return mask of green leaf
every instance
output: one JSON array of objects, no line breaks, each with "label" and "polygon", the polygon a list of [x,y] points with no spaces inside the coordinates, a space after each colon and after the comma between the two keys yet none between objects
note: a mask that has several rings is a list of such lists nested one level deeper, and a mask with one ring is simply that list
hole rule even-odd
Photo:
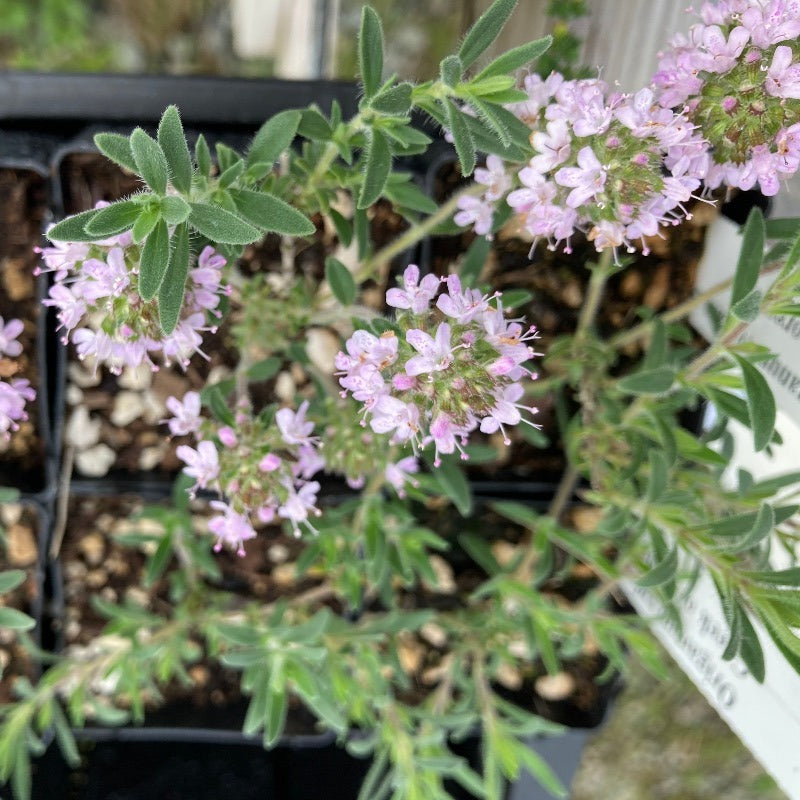
[{"label": "green leaf", "polygon": [[140,214],[131,231],[132,238],[135,243],[140,243],[146,239],[161,219],[161,214],[159,208],[155,207],[146,207],[141,210]]},{"label": "green leaf", "polygon": [[564,798],[568,797],[569,792],[545,760],[524,742],[518,740],[516,751],[522,766],[552,795],[558,798]]},{"label": "green leaf", "polygon": [[524,289],[511,289],[503,293],[502,299],[503,307],[507,310],[517,308],[531,300],[534,296],[530,292]]},{"label": "green leaf", "polygon": [[765,231],[767,239],[793,239],[800,234],[800,219],[796,218],[774,218],[766,220]]},{"label": "green leaf", "polygon": [[259,163],[274,164],[278,158],[291,144],[295,137],[303,114],[297,110],[286,110],[277,114],[263,124],[254,137],[247,154],[247,165],[251,166]]},{"label": "green leaf", "polygon": [[754,447],[757,453],[764,449],[772,439],[776,418],[776,403],[772,392],[766,380],[759,370],[748,361],[740,356],[734,356],[742,371],[747,401],[747,406],[754,438]]},{"label": "green leaf", "polygon": [[334,295],[341,304],[346,307],[352,305],[355,299],[357,292],[357,287],[354,278],[348,269],[337,259],[331,256],[325,259],[325,275],[326,279],[330,285]]},{"label": "green leaf", "polygon": [[219,386],[215,385],[204,388],[202,401],[208,405],[214,416],[224,424],[231,426],[235,425],[234,417],[228,406],[225,396]]},{"label": "green leaf", "polygon": [[315,231],[315,226],[307,217],[287,203],[273,195],[262,192],[239,189],[231,190],[231,194],[237,210],[243,217],[263,231],[272,231],[291,236],[311,236]]},{"label": "green leaf", "polygon": [[650,503],[657,501],[663,494],[667,487],[669,475],[669,469],[664,454],[657,450],[650,450],[649,455],[650,471],[646,493],[646,501]]},{"label": "green leaf", "polygon": [[618,387],[624,392],[632,394],[662,394],[667,392],[672,386],[675,376],[675,371],[668,367],[662,367],[657,369],[640,371],[619,380]]},{"label": "green leaf", "polygon": [[142,211],[142,206],[138,203],[128,200],[124,200],[112,204],[98,210],[98,213],[91,218],[86,225],[86,232],[98,239],[116,235],[131,229]]},{"label": "green leaf", "polygon": [[7,593],[23,583],[26,577],[26,573],[22,570],[17,569],[0,572],[0,594]]},{"label": "green leaf", "polygon": [[0,607],[0,630],[6,629],[26,631],[34,628],[36,624],[34,619],[16,609],[7,607]]},{"label": "green leaf", "polygon": [[485,237],[476,237],[468,249],[459,269],[459,274],[463,284],[470,286],[475,284],[479,279],[488,258],[492,244],[490,240]]},{"label": "green leaf", "polygon": [[763,258],[765,237],[765,225],[763,216],[759,208],[753,208],[750,213],[744,227],[741,248],[733,280],[731,302],[731,306],[735,305],[753,290],[757,281]]},{"label": "green leaf", "polygon": [[486,539],[476,534],[470,533],[466,533],[458,536],[459,543],[470,556],[490,577],[494,576],[503,571],[492,552],[490,547]]},{"label": "green leaf", "polygon": [[313,141],[321,141],[326,142],[330,140],[333,134],[331,127],[328,121],[318,109],[313,106],[303,110],[301,120],[297,130],[299,134]]},{"label": "green leaf", "polygon": [[467,33],[458,52],[466,70],[477,58],[485,52],[498,36],[516,6],[517,0],[496,0],[478,19]]},{"label": "green leaf", "polygon": [[401,208],[428,214],[434,213],[438,208],[437,204],[422,191],[413,181],[413,179],[402,183],[388,182],[383,193],[392,203]]},{"label": "green leaf", "polygon": [[183,198],[176,196],[166,196],[161,201],[161,215],[169,225],[179,225],[187,220],[191,212],[191,207]]},{"label": "green leaf", "polygon": [[191,213],[189,219],[189,224],[213,242],[225,244],[242,245],[249,244],[262,238],[262,234],[259,230],[230,212],[214,205],[203,203],[191,203]]},{"label": "green leaf", "polygon": [[550,48],[553,40],[549,35],[532,42],[515,47],[492,61],[476,76],[476,80],[481,80],[498,75],[505,75],[527,65],[539,57]]},{"label": "green leaf", "polygon": [[200,174],[205,177],[209,177],[211,172],[211,164],[212,164],[210,151],[206,140],[203,134],[199,134],[195,144],[195,158]]},{"label": "green leaf", "polygon": [[741,609],[740,616],[741,636],[740,640],[739,651],[741,657],[751,674],[759,683],[763,683],[765,676],[765,664],[763,651],[756,631],[744,609]]},{"label": "green leaf", "polygon": [[146,588],[154,585],[156,581],[160,578],[167,566],[172,556],[172,538],[168,535],[164,535],[160,540],[155,551],[148,559],[146,569],[142,579],[142,586]]},{"label": "green leaf", "polygon": [[283,686],[277,691],[271,690],[268,695],[268,706],[265,730],[264,735],[264,743],[265,747],[271,747],[276,743],[280,737],[284,727],[286,719],[288,704],[287,692]]},{"label": "green leaf", "polygon": [[129,138],[123,135],[114,133],[101,132],[94,135],[94,142],[99,151],[108,158],[117,164],[130,171],[138,174],[138,169],[132,153]]},{"label": "green leaf", "polygon": [[443,104],[448,127],[452,135],[463,175],[468,176],[473,172],[476,161],[476,153],[475,142],[464,118],[464,113],[447,97]]},{"label": "green leaf", "polygon": [[666,360],[667,354],[667,340],[666,327],[661,319],[657,317],[653,320],[653,327],[646,353],[642,363],[642,370],[649,370],[661,368]]},{"label": "green leaf", "polygon": [[731,312],[738,320],[745,322],[753,322],[757,317],[760,310],[763,294],[755,288],[740,300],[732,305]]},{"label": "green leaf", "polygon": [[673,547],[660,562],[655,565],[652,569],[635,582],[640,586],[646,588],[652,588],[660,586],[669,582],[674,579],[678,564],[678,553],[677,548]]},{"label": "green leaf", "polygon": [[97,237],[87,233],[84,227],[103,209],[91,209],[66,218],[52,227],[46,232],[46,236],[52,241],[69,242],[90,242],[95,241]]},{"label": "green leaf", "polygon": [[452,459],[444,458],[438,467],[433,466],[433,473],[442,490],[452,501],[462,516],[466,517],[471,513],[473,505],[472,492],[463,472]]},{"label": "green leaf", "polygon": [[499,106],[494,105],[477,98],[470,99],[470,105],[474,108],[482,122],[490,129],[492,133],[498,137],[503,145],[507,147],[512,144],[511,134],[505,125],[502,114],[504,110]]},{"label": "green leaf", "polygon": [[159,144],[143,130],[137,127],[132,133],[130,139],[131,149],[137,168],[137,172],[157,195],[165,195],[168,181],[168,167],[165,155]]},{"label": "green leaf", "polygon": [[357,254],[359,259],[365,259],[370,249],[369,221],[365,209],[356,208],[354,212],[353,222],[354,228],[354,232],[357,244]]},{"label": "green leaf", "polygon": [[361,190],[359,194],[357,208],[365,209],[371,206],[382,194],[386,185],[391,168],[392,158],[388,141],[385,136],[380,130],[373,128],[368,134],[368,144],[365,158],[366,164]]},{"label": "green leaf", "polygon": [[175,105],[170,105],[165,111],[160,121],[157,134],[157,139],[165,157],[170,171],[172,184],[179,192],[188,194],[191,188],[192,176],[192,163],[178,109]]},{"label": "green leaf", "polygon": [[407,82],[403,82],[393,87],[382,91],[373,97],[369,104],[370,108],[383,114],[391,116],[405,116],[410,110],[412,103],[412,85]]},{"label": "green leaf", "polygon": [[173,238],[173,244],[166,273],[158,291],[158,304],[159,320],[162,331],[166,334],[171,333],[177,324],[184,297],[185,285],[189,269],[190,257],[188,224],[182,223],[176,228]]},{"label": "green leaf", "polygon": [[463,66],[459,57],[455,55],[449,55],[442,60],[440,64],[440,76],[443,83],[448,86],[453,87],[460,81],[463,71]]},{"label": "green leaf", "polygon": [[280,368],[282,363],[280,358],[272,356],[254,363],[246,372],[249,378],[255,381],[262,381],[267,380],[276,375]]},{"label": "green leaf", "polygon": [[[506,145],[492,132],[486,129],[484,122],[471,116],[465,115],[463,119],[471,136],[477,151],[499,155],[506,161],[520,163],[528,160],[532,151],[528,141],[522,147],[516,141],[516,135],[514,130],[508,129],[512,139],[512,145]],[[503,110],[497,107],[494,113],[498,113]]]},{"label": "green leaf", "polygon": [[378,15],[370,6],[364,6],[362,10],[361,25],[358,40],[358,61],[359,73],[364,89],[365,96],[368,100],[380,89],[383,69],[383,52],[384,46],[382,24]]},{"label": "green leaf", "polygon": [[140,260],[139,283],[139,293],[144,300],[151,300],[157,293],[165,277],[170,259],[170,240],[167,224],[164,220],[160,220],[146,240],[143,247]]},{"label": "green leaf", "polygon": [[350,222],[344,218],[341,214],[334,209],[329,209],[329,214],[336,230],[337,236],[341,244],[345,247],[349,247],[353,236],[353,228]]},{"label": "green leaf", "polygon": [[239,159],[225,169],[218,179],[220,188],[224,189],[229,187],[243,174],[245,167],[245,162],[241,159]]}]

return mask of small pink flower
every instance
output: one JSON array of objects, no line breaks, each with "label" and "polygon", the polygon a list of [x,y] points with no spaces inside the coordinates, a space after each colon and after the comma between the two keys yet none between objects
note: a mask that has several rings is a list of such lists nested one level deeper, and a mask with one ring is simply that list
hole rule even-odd
[{"label": "small pink flower", "polygon": [[195,489],[207,488],[208,484],[216,479],[219,475],[219,459],[217,449],[211,441],[200,441],[196,450],[186,445],[182,445],[176,449],[176,455],[187,465],[183,472],[196,480]]},{"label": "small pink flower", "polygon": [[235,550],[240,557],[245,555],[244,541],[255,538],[256,533],[246,516],[237,512],[230,506],[220,501],[211,501],[210,506],[221,514],[210,519],[208,523],[209,530],[218,538],[213,550],[219,551],[224,544]]},{"label": "small pink flower", "polygon": [[413,478],[411,476],[419,471],[419,465],[415,456],[408,456],[395,463],[388,464],[385,469],[385,477],[388,483],[393,486],[399,497],[405,497],[405,484],[408,483],[415,487],[419,486],[419,482]]},{"label": "small pink flower", "polygon": [[294,535],[298,538],[301,534],[299,524],[304,524],[314,532],[316,532],[308,521],[309,513],[319,514],[315,506],[316,500],[316,495],[320,488],[320,484],[314,481],[302,485],[298,490],[290,484],[285,485],[288,492],[287,500],[278,508],[278,514],[281,518],[289,520],[292,526]]},{"label": "small pink flower", "polygon": [[173,414],[173,418],[161,421],[167,423],[173,436],[180,436],[194,433],[199,430],[202,420],[200,415],[201,403],[199,392],[189,391],[184,396],[182,401],[172,396],[168,397],[165,403],[167,410]]},{"label": "small pink flower", "polygon": [[406,363],[405,370],[407,375],[412,376],[444,370],[448,368],[453,360],[453,349],[451,345],[451,329],[449,323],[441,323],[437,329],[435,339],[423,331],[418,329],[409,330],[406,335],[406,339],[420,355],[411,357]]},{"label": "small pink flower", "polygon": [[23,323],[17,319],[12,319],[6,324],[1,316],[0,319],[0,355],[4,354],[14,358],[18,357],[22,352],[22,345],[16,340],[22,332],[24,327]]},{"label": "small pink flower", "polygon": [[391,288],[386,292],[386,303],[394,308],[409,309],[415,314],[420,314],[428,309],[431,301],[437,293],[440,281],[436,276],[429,274],[423,277],[420,283],[419,278],[419,268],[411,263],[406,269],[403,276],[404,288]]},{"label": "small pink flower", "polygon": [[267,473],[273,472],[279,468],[282,462],[279,456],[274,453],[268,453],[259,462],[258,466],[260,471]]},{"label": "small pink flower", "polygon": [[275,420],[285,442],[291,445],[313,445],[318,438],[310,436],[315,424],[305,419],[305,415],[309,405],[309,401],[304,401],[295,413],[290,408],[282,408],[276,413]]},{"label": "small pink flower", "polygon": [[232,448],[237,445],[237,437],[235,432],[230,426],[223,426],[217,430],[217,435],[221,442],[225,447]]}]

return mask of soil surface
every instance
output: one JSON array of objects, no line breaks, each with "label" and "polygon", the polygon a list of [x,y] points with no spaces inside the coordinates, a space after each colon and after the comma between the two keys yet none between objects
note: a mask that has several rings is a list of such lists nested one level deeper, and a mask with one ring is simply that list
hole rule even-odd
[{"label": "soil surface", "polygon": [[[26,578],[18,587],[0,596],[0,606],[16,609],[35,618],[40,601],[40,585],[37,579],[37,567],[39,556],[39,536],[40,520],[35,510],[29,506],[11,503],[0,506],[0,572],[7,570],[24,570]],[[35,679],[37,670],[32,658],[23,646],[17,633],[6,629],[0,629],[0,704],[12,701],[14,683],[21,676],[31,681]],[[32,631],[28,635],[35,638],[36,632]]]}]

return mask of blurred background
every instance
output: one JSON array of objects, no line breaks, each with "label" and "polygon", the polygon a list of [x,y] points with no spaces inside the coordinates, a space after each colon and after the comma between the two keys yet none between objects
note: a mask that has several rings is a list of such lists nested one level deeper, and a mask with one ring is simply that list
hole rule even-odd
[{"label": "blurred background", "polygon": [[[43,0],[0,0],[0,70],[218,75],[252,77],[353,79],[356,61],[356,35],[360,18],[361,0]],[[782,794],[665,653],[672,677],[661,684],[636,665],[604,728],[591,740],[574,787],[573,800],[613,797],[617,800],[778,800]],[[543,74],[555,68],[574,76],[598,75],[630,92],[647,84],[656,64],[657,52],[675,32],[688,29],[693,19],[676,0],[522,0],[494,52],[552,33],[556,44],[536,67]],[[412,79],[424,79],[438,72],[438,63],[491,0],[371,0],[384,21],[387,44],[387,70]],[[777,217],[792,210],[781,203],[797,203],[797,190],[778,202]]]}]

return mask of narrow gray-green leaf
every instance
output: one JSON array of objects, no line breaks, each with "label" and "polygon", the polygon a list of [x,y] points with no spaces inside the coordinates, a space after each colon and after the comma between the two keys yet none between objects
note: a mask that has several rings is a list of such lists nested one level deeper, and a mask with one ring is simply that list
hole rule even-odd
[{"label": "narrow gray-green leaf", "polygon": [[260,163],[273,164],[278,158],[291,144],[296,134],[302,115],[299,110],[287,110],[277,114],[262,125],[255,136],[247,154],[247,165],[251,166]]},{"label": "narrow gray-green leaf", "polygon": [[477,58],[485,52],[498,36],[516,6],[517,0],[496,0],[478,19],[467,33],[458,52],[465,69],[469,67]]},{"label": "narrow gray-green leaf", "polygon": [[745,610],[740,611],[741,637],[739,651],[741,657],[751,674],[759,683],[763,683],[765,676],[765,664],[763,651],[757,634]]},{"label": "narrow gray-green leaf", "polygon": [[161,218],[160,208],[147,207],[140,210],[140,214],[131,231],[134,243],[139,243],[145,240],[149,235]]},{"label": "narrow gray-green leaf", "polygon": [[463,112],[450,100],[446,99],[444,103],[444,108],[447,121],[447,125],[451,132],[463,175],[468,176],[473,172],[476,161],[476,151],[472,135],[465,121]]},{"label": "narrow gray-green leaf", "polygon": [[738,320],[745,322],[753,322],[758,316],[763,298],[763,294],[758,289],[753,289],[740,300],[732,305],[731,312]]},{"label": "narrow gray-green leaf", "polygon": [[22,570],[17,569],[0,572],[0,595],[10,591],[23,583],[26,577],[26,573]]},{"label": "narrow gray-green leaf", "polygon": [[402,208],[429,214],[435,212],[439,206],[430,198],[411,180],[403,183],[388,182],[384,190],[384,196],[388,198],[394,204]]},{"label": "narrow gray-green leaf", "polygon": [[744,358],[735,356],[742,371],[746,395],[751,428],[753,432],[755,451],[760,451],[768,445],[773,435],[776,418],[776,405],[774,396],[765,378],[757,368]]},{"label": "narrow gray-green leaf", "polygon": [[647,588],[653,588],[667,583],[674,578],[678,565],[678,556],[677,549],[673,547],[666,555],[663,560],[654,566],[654,568],[641,577],[636,581],[638,585]]},{"label": "narrow gray-green leaf", "polygon": [[373,128],[368,137],[368,145],[366,155],[366,165],[361,190],[359,194],[357,208],[366,209],[379,199],[384,190],[390,173],[392,160],[390,147],[385,136],[380,130]]},{"label": "narrow gray-green leaf", "polygon": [[301,119],[298,128],[298,133],[303,136],[314,141],[328,141],[332,136],[332,130],[328,121],[322,113],[313,106],[303,110]]},{"label": "narrow gray-green leaf", "polygon": [[374,96],[370,102],[370,108],[381,113],[393,116],[404,116],[410,110],[412,103],[412,85],[407,82],[403,82]]},{"label": "narrow gray-green leaf", "polygon": [[172,184],[179,192],[187,193],[191,190],[192,172],[192,163],[178,109],[175,105],[170,105],[165,111],[160,121],[157,134],[157,138],[166,159],[171,175]]},{"label": "narrow gray-green leaf", "polygon": [[158,291],[158,309],[160,326],[165,334],[171,333],[177,325],[184,297],[186,279],[189,271],[190,254],[188,224],[179,224],[174,233],[172,247],[166,273]]},{"label": "narrow gray-green leaf", "polygon": [[552,45],[552,37],[548,35],[542,38],[526,44],[521,45],[512,49],[495,59],[476,76],[475,80],[480,80],[497,75],[505,75],[513,72],[522,67],[526,66],[539,57]]},{"label": "narrow gray-green leaf", "polygon": [[85,227],[99,212],[102,209],[91,209],[66,218],[52,227],[46,232],[46,236],[52,241],[71,242],[88,242],[95,241],[97,237],[86,232]]},{"label": "narrow gray-green leaf", "polygon": [[141,128],[136,128],[132,133],[130,139],[131,149],[137,168],[138,173],[155,193],[159,195],[165,195],[168,181],[168,167],[166,158],[160,145]]},{"label": "narrow gray-green leaf", "polygon": [[449,55],[442,60],[440,64],[440,76],[443,83],[448,86],[453,87],[460,81],[463,71],[463,66],[459,57],[455,55]]},{"label": "narrow gray-green leaf", "polygon": [[468,516],[472,509],[473,501],[472,492],[462,470],[451,459],[444,459],[439,466],[434,467],[434,474],[442,490],[452,501],[462,516]]},{"label": "narrow gray-green leaf", "polygon": [[647,485],[646,498],[647,502],[655,502],[660,498],[666,489],[668,482],[669,470],[665,456],[659,450],[650,450],[649,454],[650,472]]},{"label": "narrow gray-green leaf", "polygon": [[15,609],[6,607],[0,607],[0,630],[5,629],[27,631],[35,627],[35,621],[29,616]]},{"label": "narrow gray-green leaf", "polygon": [[162,219],[156,225],[146,240],[143,247],[140,260],[139,283],[139,293],[144,300],[151,300],[157,293],[166,274],[170,258],[170,248],[169,233],[166,221]]},{"label": "narrow gray-green leaf", "polygon": [[162,199],[161,204],[161,214],[169,225],[177,225],[186,221],[191,213],[191,208],[187,201],[180,197],[176,196],[167,196]]},{"label": "narrow gray-green leaf", "polygon": [[204,203],[191,203],[190,225],[213,242],[224,244],[242,245],[254,242],[263,237],[260,230],[237,216],[217,206]]},{"label": "narrow gray-green leaf", "polygon": [[731,301],[732,307],[751,292],[756,284],[762,263],[765,238],[765,225],[763,216],[759,208],[753,208],[749,215],[744,228],[740,252],[733,281]]},{"label": "narrow gray-green leaf", "polygon": [[618,382],[618,386],[623,392],[634,394],[662,394],[668,391],[673,384],[675,373],[673,369],[666,367],[657,369],[641,371],[625,377]]},{"label": "narrow gray-green leaf", "polygon": [[333,257],[328,257],[325,262],[325,275],[328,282],[334,295],[341,304],[346,307],[351,305],[355,299],[357,291],[357,287],[353,277],[349,270],[337,259]]},{"label": "narrow gray-green leaf", "polygon": [[649,370],[661,368],[666,360],[667,352],[667,341],[666,328],[663,322],[660,318],[656,317],[653,321],[653,328],[642,365],[643,370]]},{"label": "narrow gray-green leaf", "polygon": [[195,145],[195,158],[200,174],[206,177],[210,176],[212,160],[209,148],[206,140],[202,133],[197,138]]},{"label": "narrow gray-green leaf", "polygon": [[92,235],[97,239],[113,236],[132,229],[142,210],[142,205],[128,200],[114,203],[98,210],[97,214],[90,219],[86,226],[86,233]]},{"label": "narrow gray-green leaf", "polygon": [[365,98],[369,99],[380,89],[383,69],[383,33],[381,21],[377,13],[370,6],[364,6],[362,10],[361,26],[358,41],[358,58],[359,72],[364,89]]},{"label": "narrow gray-green leaf", "polygon": [[138,169],[131,148],[129,138],[123,135],[114,133],[101,132],[94,135],[94,142],[100,152],[115,163],[132,172],[138,174]]},{"label": "narrow gray-green leaf", "polygon": [[283,200],[267,193],[247,190],[232,190],[231,195],[238,211],[242,216],[261,230],[270,231],[292,236],[308,236],[313,234],[315,230],[314,224],[305,216]]}]

